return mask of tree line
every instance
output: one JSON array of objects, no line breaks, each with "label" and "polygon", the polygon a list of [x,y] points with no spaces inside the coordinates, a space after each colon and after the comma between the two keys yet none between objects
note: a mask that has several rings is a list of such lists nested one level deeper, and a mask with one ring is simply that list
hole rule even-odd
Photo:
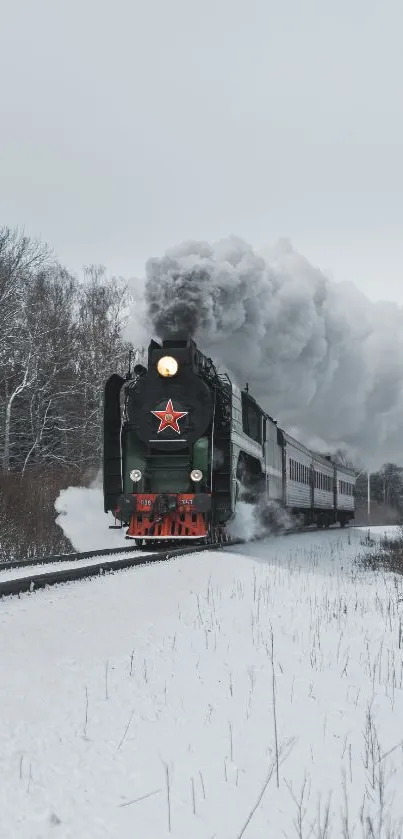
[{"label": "tree line", "polygon": [[[53,503],[61,487],[73,484],[85,484],[96,474],[102,463],[102,407],[104,382],[112,371],[125,372],[129,348],[123,337],[129,303],[128,289],[123,280],[107,275],[105,269],[93,265],[85,269],[80,281],[57,261],[46,246],[9,227],[0,228],[0,555],[41,552],[42,546],[37,540],[45,540],[44,553],[49,552],[49,539],[46,535],[55,516]],[[53,528],[54,538],[62,544],[63,538],[59,528]],[[29,531],[36,534],[34,539],[29,538]]]}]

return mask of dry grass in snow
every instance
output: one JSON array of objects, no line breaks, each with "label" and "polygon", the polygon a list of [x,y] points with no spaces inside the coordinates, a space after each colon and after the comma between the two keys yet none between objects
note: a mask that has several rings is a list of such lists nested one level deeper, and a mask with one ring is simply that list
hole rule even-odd
[{"label": "dry grass in snow", "polygon": [[3,601],[0,622],[2,635],[0,784],[4,794],[0,837],[108,837],[152,839],[279,839],[283,837],[306,839],[396,839],[403,836],[403,654],[400,613],[403,580],[383,572],[361,571],[352,560],[362,549],[360,531],[336,531],[274,538],[229,552],[203,554]]}]

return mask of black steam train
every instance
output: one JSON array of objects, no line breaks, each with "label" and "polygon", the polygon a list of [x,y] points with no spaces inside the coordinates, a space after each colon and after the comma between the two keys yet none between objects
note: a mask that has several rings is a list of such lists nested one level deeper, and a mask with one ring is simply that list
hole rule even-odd
[{"label": "black steam train", "polygon": [[127,537],[139,541],[183,540],[220,541],[226,537],[226,526],[234,514],[240,495],[250,501],[257,501],[287,509],[305,523],[326,526],[338,522],[343,526],[354,517],[354,473],[325,456],[314,453],[282,431],[274,420],[262,410],[247,390],[240,391],[226,375],[219,374],[212,361],[197,348],[193,340],[176,338],[159,343],[150,341],[147,365],[138,363],[126,378],[113,374],[106,383],[104,409],[104,510],[113,513],[120,526],[127,526]]}]

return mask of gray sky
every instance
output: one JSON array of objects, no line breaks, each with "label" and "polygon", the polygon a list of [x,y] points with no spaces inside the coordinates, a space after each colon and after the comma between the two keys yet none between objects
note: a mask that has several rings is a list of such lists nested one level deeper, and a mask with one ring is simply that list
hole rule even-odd
[{"label": "gray sky", "polygon": [[352,280],[373,299],[386,298],[403,302],[403,48],[403,0],[143,0],[2,0],[0,32],[0,223],[24,225],[27,233],[45,238],[71,270],[78,270],[83,263],[100,262],[122,275],[143,274],[144,260],[187,238],[214,239],[233,233],[260,247],[288,236],[298,250],[338,280]]}]

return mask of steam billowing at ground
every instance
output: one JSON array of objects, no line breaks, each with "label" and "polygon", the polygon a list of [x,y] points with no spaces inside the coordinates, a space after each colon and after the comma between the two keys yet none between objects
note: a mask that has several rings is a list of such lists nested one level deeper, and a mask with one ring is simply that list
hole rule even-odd
[{"label": "steam billowing at ground", "polygon": [[[230,373],[241,387],[248,381],[251,393],[283,427],[317,450],[332,451],[342,446],[364,465],[374,469],[389,459],[400,462],[403,436],[403,313],[397,305],[390,303],[372,303],[351,283],[334,283],[293,249],[289,242],[281,242],[263,258],[241,239],[230,238],[211,245],[204,242],[187,242],[167,251],[163,257],[150,259],[147,264],[144,292],[147,317],[143,339],[153,336],[163,338],[177,332],[189,332],[203,351]],[[139,336],[131,334],[136,343]]]}]

